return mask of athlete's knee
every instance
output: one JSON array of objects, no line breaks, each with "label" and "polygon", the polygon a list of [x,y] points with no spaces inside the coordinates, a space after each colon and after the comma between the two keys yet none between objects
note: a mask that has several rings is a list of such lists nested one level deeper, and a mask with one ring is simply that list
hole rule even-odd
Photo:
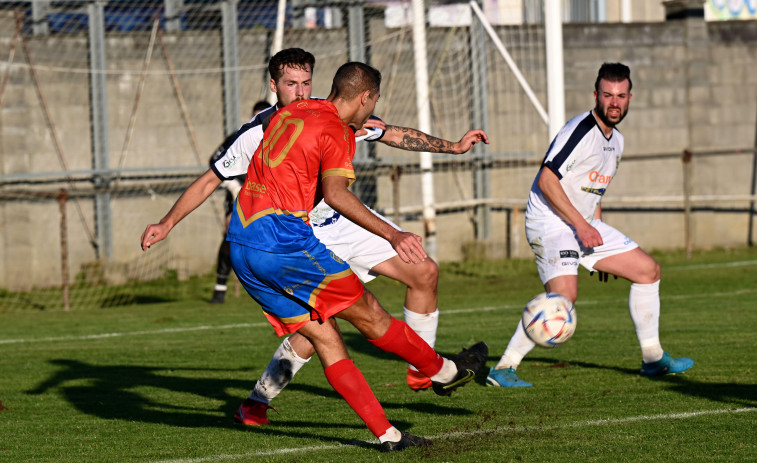
[{"label": "athlete's knee", "polygon": [[546,282],[544,286],[547,292],[559,294],[575,303],[578,297],[578,290],[577,277],[562,276],[554,278]]},{"label": "athlete's knee", "polygon": [[651,284],[661,279],[661,266],[653,257],[646,255],[640,267],[638,275],[633,281],[634,283],[647,284]]},{"label": "athlete's knee", "polygon": [[439,273],[438,264],[433,260],[429,258],[419,264],[413,264],[412,271],[412,276],[408,285],[411,288],[425,291],[436,292],[437,288]]},{"label": "athlete's knee", "polygon": [[315,350],[312,344],[306,337],[295,332],[288,339],[289,343],[293,350],[296,355],[303,359],[308,359],[315,354]]},{"label": "athlete's knee", "polygon": [[336,317],[346,320],[354,326],[364,335],[369,339],[376,339],[385,333],[391,323],[391,316],[383,308],[373,294],[366,289],[363,296],[353,305],[336,315]]},{"label": "athlete's knee", "polygon": [[572,302],[575,303],[578,297],[578,293],[577,288],[572,288],[574,289],[563,289],[560,291],[558,293]]}]

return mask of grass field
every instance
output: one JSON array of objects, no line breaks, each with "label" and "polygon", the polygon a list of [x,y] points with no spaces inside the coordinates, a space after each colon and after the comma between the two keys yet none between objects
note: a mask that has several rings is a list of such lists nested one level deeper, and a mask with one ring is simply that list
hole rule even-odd
[{"label": "grass field", "polygon": [[[696,365],[683,375],[653,379],[639,377],[640,353],[627,309],[628,281],[601,283],[584,272],[580,277],[577,332],[572,340],[557,349],[536,348],[520,366],[519,376],[535,384],[534,388],[506,389],[484,387],[485,374],[449,398],[410,391],[404,384],[405,364],[376,350],[350,327],[342,325],[349,349],[396,427],[434,439],[433,447],[381,455],[372,434],[327,383],[316,358],[302,369],[288,389],[272,403],[280,413],[268,412],[273,425],[249,430],[232,425],[232,414],[249,392],[279,342],[258,308],[245,294],[217,307],[206,302],[213,284],[209,278],[193,283],[186,300],[66,312],[21,310],[0,312],[0,462],[327,462],[427,462],[638,462],[757,462],[757,382],[755,377],[757,332],[757,249],[697,253],[690,261],[677,254],[654,255],[663,264],[661,336],[664,348],[676,356],[694,357]],[[527,300],[541,290],[532,261],[508,261],[498,265],[443,265],[439,293],[442,312],[436,350],[450,354],[481,339],[490,345],[489,367],[494,365],[504,349]],[[402,286],[381,278],[368,286],[391,312],[399,317],[403,295]]]}]

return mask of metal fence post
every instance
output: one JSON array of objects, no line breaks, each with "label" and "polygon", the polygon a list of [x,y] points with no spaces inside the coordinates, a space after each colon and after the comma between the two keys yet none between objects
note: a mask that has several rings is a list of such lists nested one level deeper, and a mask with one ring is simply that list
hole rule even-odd
[{"label": "metal fence post", "polygon": [[[471,24],[470,33],[470,50],[472,94],[471,115],[473,127],[488,131],[487,96],[488,92],[487,79],[486,34],[481,22],[473,20]],[[490,158],[488,150],[485,144],[479,143],[473,147],[472,155],[475,160],[474,180],[475,198],[480,199],[487,199],[491,197],[490,179]],[[480,241],[491,238],[491,207],[487,205],[476,206],[476,222],[475,227],[476,239]]]},{"label": "metal fence post", "polygon": [[223,59],[224,125],[224,132],[227,136],[240,128],[240,102],[239,69],[238,25],[237,12],[237,0],[226,0],[221,3],[222,17]]},{"label": "metal fence post", "polygon": [[[87,10],[89,21],[89,46],[91,98],[92,147],[93,153],[93,170],[103,172],[109,170],[109,153],[108,130],[106,74],[105,33],[104,2],[96,2],[88,5]],[[110,178],[109,174],[95,174],[92,179],[97,192],[95,199],[95,232],[97,244],[97,258],[111,258],[113,253],[111,211],[110,207],[111,196],[109,192]]]},{"label": "metal fence post", "polygon": [[[755,150],[753,154],[752,173],[750,194],[753,198],[757,192],[757,129],[755,132]],[[748,224],[748,232],[747,243],[749,247],[753,246],[754,217],[757,212],[755,209],[755,200],[750,200]],[[757,121],[756,123],[756,130],[757,128]]]},{"label": "metal fence post", "polygon": [[[377,202],[377,181],[375,172],[376,153],[374,143],[357,143],[354,160],[357,164],[362,166],[361,173],[354,186],[355,193],[368,207],[374,208]],[[369,56],[366,48],[367,34],[365,23],[364,8],[362,3],[351,4],[347,9],[348,15],[348,45],[350,61],[369,62]]]},{"label": "metal fence post", "polygon": [[68,254],[68,237],[67,222],[66,205],[68,198],[68,193],[65,189],[61,189],[57,198],[60,214],[60,235],[61,257],[61,277],[63,293],[63,304],[65,312],[70,310],[70,284]]},{"label": "metal fence post", "polygon": [[692,237],[692,208],[691,204],[692,184],[691,178],[692,172],[692,166],[691,162],[693,154],[690,150],[684,150],[682,159],[683,167],[683,189],[684,211],[684,219],[685,247],[687,260],[691,258],[693,248]]},{"label": "metal fence post", "polygon": [[183,12],[184,4],[183,0],[164,0],[165,18],[165,30],[171,32],[178,31],[182,29],[181,18]]}]

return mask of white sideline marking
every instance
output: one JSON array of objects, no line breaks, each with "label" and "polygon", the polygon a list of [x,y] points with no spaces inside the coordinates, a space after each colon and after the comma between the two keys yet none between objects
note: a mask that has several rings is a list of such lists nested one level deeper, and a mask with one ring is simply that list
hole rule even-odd
[{"label": "white sideline marking", "polygon": [[752,260],[750,261],[744,261],[728,262],[720,263],[704,264],[688,265],[668,266],[664,267],[664,270],[686,270],[695,269],[693,270],[702,269],[721,268],[736,267],[749,266],[753,265],[757,265],[757,260]]},{"label": "white sideline marking", "polygon": [[204,325],[192,327],[176,328],[169,328],[157,330],[151,330],[128,332],[105,333],[97,334],[74,336],[67,336],[25,339],[8,339],[4,340],[0,339],[0,344],[11,344],[41,342],[66,341],[88,340],[139,335],[147,335],[207,330],[215,330],[269,326],[269,323],[248,323],[221,325],[212,326],[210,325]]},{"label": "white sideline marking", "polygon": [[[68,336],[22,339],[0,339],[0,345],[9,344],[18,344],[40,342],[73,341],[129,336],[187,332],[193,331],[244,328],[270,326],[266,323],[246,323],[214,326],[208,325],[192,327],[174,328],[129,332],[106,333],[76,336]],[[757,260],[743,261],[707,264],[674,266],[666,267],[667,270],[692,270],[726,267],[736,267],[757,265]],[[510,305],[444,310],[444,314],[454,314],[516,309],[521,311],[523,304],[519,303]],[[756,293],[757,289],[746,289],[738,291],[732,291],[721,293],[707,293],[672,296],[663,296],[663,298],[682,299],[705,297],[717,297],[723,295],[746,294]],[[581,300],[579,305],[607,304],[607,300],[598,301],[586,300]],[[401,317],[400,313],[392,313],[396,317]]]},{"label": "white sideline marking", "polygon": [[[590,427],[619,425],[641,421],[685,419],[711,415],[718,415],[734,413],[744,413],[757,411],[757,408],[746,407],[748,408],[707,410],[691,412],[668,414],[632,416],[624,418],[591,420],[551,426],[539,426],[541,425],[502,428],[484,429],[439,434],[434,436],[424,436],[430,439],[471,437],[481,435],[497,435],[512,434],[521,432],[544,431]],[[194,458],[154,461],[148,463],[201,463],[211,461],[234,460],[245,458],[271,456],[295,453],[307,453],[313,451],[342,449],[352,446],[340,444],[329,445],[294,447],[273,450],[252,452],[243,454],[225,454]]]},{"label": "white sideline marking", "polygon": [[[68,336],[22,339],[0,339],[0,345],[11,344],[19,344],[41,342],[76,341],[131,336],[186,332],[206,330],[215,330],[271,326],[265,322],[258,323],[246,323],[222,325],[204,325],[192,327],[174,328],[128,332],[105,333],[75,336]],[[502,310],[522,310],[523,304],[518,304],[458,309],[444,309],[443,314],[457,314],[479,312],[486,312]],[[723,296],[731,296],[737,294],[748,294],[757,293],[757,289],[742,289],[744,290],[713,293],[704,293],[669,296],[663,296],[662,299],[689,299],[705,297],[712,298]],[[611,300],[581,300],[578,305],[588,305],[607,304]],[[391,313],[396,317],[402,317],[401,313]],[[616,302],[624,302],[624,299]]]}]

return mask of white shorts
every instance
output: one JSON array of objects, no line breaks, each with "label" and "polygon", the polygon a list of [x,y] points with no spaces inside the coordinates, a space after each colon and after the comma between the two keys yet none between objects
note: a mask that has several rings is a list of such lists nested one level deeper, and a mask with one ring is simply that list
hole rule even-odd
[{"label": "white shorts", "polygon": [[579,264],[590,271],[594,271],[594,265],[601,259],[630,251],[638,247],[638,244],[614,228],[595,218],[590,224],[602,235],[603,244],[595,248],[584,248],[576,237],[573,229],[561,221],[526,221],[526,235],[532,250],[535,256],[539,275],[543,284],[556,277],[566,275],[577,275]]},{"label": "white shorts", "polygon": [[[378,275],[369,271],[375,266],[392,258],[397,254],[388,241],[370,232],[335,212],[333,216],[318,225],[312,225],[315,236],[330,250],[343,260],[348,263],[352,270],[359,278],[364,283],[371,281]],[[377,216],[399,230],[402,230],[391,221],[371,210]]]}]

